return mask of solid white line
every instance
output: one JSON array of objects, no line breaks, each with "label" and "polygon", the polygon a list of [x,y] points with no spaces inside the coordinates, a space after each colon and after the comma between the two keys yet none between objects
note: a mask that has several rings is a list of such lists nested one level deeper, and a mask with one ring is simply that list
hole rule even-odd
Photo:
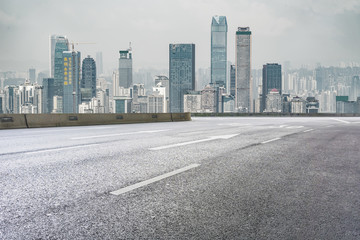
[{"label": "solid white line", "polygon": [[197,167],[201,165],[199,164],[193,164],[188,166],[162,175],[149,179],[124,188],[111,192],[110,193],[110,194],[115,195],[119,195],[136,189],[150,184],[161,180],[175,175],[189,170]]},{"label": "solid white line", "polygon": [[179,143],[168,145],[153,148],[149,148],[149,150],[160,150],[165,149],[182,146],[187,145],[204,142],[220,139],[228,139],[238,135],[239,134],[233,134],[231,135],[213,136],[206,139],[196,140],[187,142]]},{"label": "solid white line", "polygon": [[100,145],[98,144],[89,144],[87,145],[75,146],[67,147],[52,149],[44,150],[34,151],[24,153],[26,154],[32,154],[45,152],[56,151],[69,149],[78,148],[86,147],[91,146]]},{"label": "solid white line", "polygon": [[91,136],[79,137],[71,138],[72,140],[87,139],[96,138],[109,137],[118,136],[129,135],[145,133],[153,133],[165,131],[168,131],[168,129],[166,130],[157,130],[143,131],[133,132],[123,133],[115,134],[99,135]]},{"label": "solid white line", "polygon": [[282,139],[280,138],[276,138],[262,142],[262,144],[268,143],[271,142]]},{"label": "solid white line", "polygon": [[285,128],[292,129],[302,128],[305,126],[290,126],[288,127]]},{"label": "solid white line", "polygon": [[315,129],[310,129],[303,131],[304,133],[307,132],[313,131]]},{"label": "solid white line", "polygon": [[330,118],[333,120],[338,121],[343,123],[350,124],[350,122],[343,120],[334,118]]}]

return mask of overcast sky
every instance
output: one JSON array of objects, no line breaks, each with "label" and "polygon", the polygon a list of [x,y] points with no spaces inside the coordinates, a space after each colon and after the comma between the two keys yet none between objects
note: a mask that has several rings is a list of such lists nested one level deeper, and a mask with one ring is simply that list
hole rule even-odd
[{"label": "overcast sky", "polygon": [[260,68],[265,63],[290,61],[292,66],[311,65],[318,63],[337,66],[341,62],[360,62],[360,0],[201,0],[104,0],[100,1],[84,0],[63,0],[59,1],[45,0],[0,0],[0,70],[26,70],[30,67],[35,67],[37,71],[48,70],[49,52],[49,35],[54,34],[66,35],[71,41],[88,42],[95,42],[95,45],[80,45],[76,47],[84,57],[89,54],[95,58],[95,52],[103,51],[104,69],[116,68],[119,56],[118,51],[127,48],[132,41],[134,68],[151,68],[168,69],[168,43],[196,43],[196,68],[210,67],[210,29],[212,15],[223,15],[227,17],[228,27],[228,60],[234,62],[235,30],[240,26],[249,26],[252,32],[252,60],[253,68]]}]

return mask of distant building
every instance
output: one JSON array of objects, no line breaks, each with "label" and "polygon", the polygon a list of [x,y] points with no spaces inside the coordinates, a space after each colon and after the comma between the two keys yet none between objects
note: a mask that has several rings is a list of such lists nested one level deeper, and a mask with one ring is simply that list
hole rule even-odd
[{"label": "distant building", "polygon": [[358,97],[357,101],[348,101],[348,96],[336,96],[336,113],[351,114],[359,113],[358,111],[360,100]]},{"label": "distant building", "polygon": [[133,84],[133,78],[132,59],[132,51],[130,47],[129,49],[125,50],[121,50],[119,51],[120,55],[119,61],[118,78],[118,86],[113,86],[115,87],[119,87],[130,88]]},{"label": "distant building", "polygon": [[42,113],[42,107],[43,103],[42,102],[43,97],[42,96],[42,91],[43,87],[39,85],[31,83],[29,82],[31,81],[26,81],[25,83],[20,85],[18,88],[18,92],[19,102],[18,107],[19,105],[18,113],[31,114]]},{"label": "distant building", "polygon": [[162,102],[163,100],[162,106],[163,104],[163,108],[162,112],[165,113],[169,112],[169,97],[167,95],[167,88],[163,86],[161,82],[158,82],[156,86],[154,87],[153,88],[153,92],[155,92],[159,95],[162,96]]},{"label": "distant building", "polygon": [[297,97],[297,96],[293,98],[290,103],[291,103],[291,113],[306,113],[306,101],[300,97]]},{"label": "distant building", "polygon": [[53,108],[52,113],[62,113],[63,111],[63,98],[64,97],[60,96],[55,95],[53,98]]},{"label": "distant building", "polygon": [[222,96],[222,104],[223,104],[222,108],[222,112],[224,113],[228,113],[235,112],[235,97],[231,95],[224,95],[226,96]]},{"label": "distant building", "polygon": [[53,58],[50,60],[52,61],[51,66],[51,73],[50,77],[54,77],[54,85],[55,95],[62,96],[63,96],[64,92],[63,93],[64,87],[64,71],[63,52],[69,50],[69,43],[67,38],[62,36],[56,36],[56,35],[51,37],[51,44],[55,44],[51,45],[51,52],[52,50],[54,46],[54,50],[53,54],[52,51],[51,54]]},{"label": "distant building", "polygon": [[282,113],[291,113],[291,103],[290,94],[282,94]]},{"label": "distant building", "polygon": [[235,98],[236,88],[236,67],[235,65],[231,65],[230,68],[230,95],[234,96]]},{"label": "distant building", "polygon": [[114,96],[113,102],[114,104],[113,109],[114,113],[131,113],[131,105],[132,99],[131,97],[123,96]]},{"label": "distant building", "polygon": [[184,112],[186,112],[197,113],[202,112],[202,96],[200,91],[190,91],[184,95]]},{"label": "distant building", "polygon": [[282,99],[278,89],[274,89],[276,88],[273,89],[268,92],[266,100],[265,108],[263,112],[267,112],[278,113],[282,112]]},{"label": "distant building", "polygon": [[70,51],[64,51],[62,55],[63,55],[63,64],[64,68],[63,77],[63,113],[78,113],[78,106],[81,101],[80,86],[79,84],[80,80],[80,65],[81,63],[80,52]]},{"label": "distant building", "polygon": [[86,94],[88,91],[90,96],[81,96],[81,100],[83,101],[87,101],[92,98],[97,96],[96,95],[96,64],[94,60],[94,59],[89,56],[86,57],[88,58],[84,58],[82,62],[82,77],[80,86],[81,90],[81,92],[85,94]]},{"label": "distant building", "polygon": [[148,103],[147,104],[148,110],[147,108],[147,113],[165,113],[164,110],[164,96],[159,93],[159,92],[156,91],[151,94],[147,96]]},{"label": "distant building", "polygon": [[216,89],[210,85],[207,85],[201,92],[201,100],[202,112],[206,112],[215,113],[216,111],[217,98]]},{"label": "distant building", "polygon": [[236,33],[236,52],[235,56],[236,62],[236,78],[235,82],[236,88],[235,98],[236,104],[236,110],[239,112],[253,112],[252,84],[251,71],[251,32],[249,27],[239,27]]},{"label": "distant building", "polygon": [[189,91],[195,90],[195,44],[169,44],[169,61],[170,101],[170,112],[184,112],[184,95]]},{"label": "distant building", "polygon": [[55,95],[54,82],[54,78],[45,78],[42,80],[43,92],[43,113],[51,113],[53,109],[53,99]]},{"label": "distant building", "polygon": [[215,16],[212,18],[211,29],[211,83],[216,86],[226,87],[227,63],[227,32],[228,30],[226,18],[225,16]]},{"label": "distant building", "polygon": [[319,111],[319,101],[314,97],[307,97],[306,102],[306,113],[313,114],[318,113]]},{"label": "distant building", "polygon": [[31,83],[35,83],[36,81],[36,69],[32,68],[30,68],[29,71],[29,77],[28,75],[29,79],[29,80]]},{"label": "distant building", "polygon": [[275,89],[278,91],[279,95],[283,94],[282,93],[281,88],[282,90],[282,78],[281,65],[280,65],[276,63],[269,63],[263,66],[262,88],[262,104],[261,111],[265,111],[263,110],[267,107],[266,104],[266,99],[268,94]]}]

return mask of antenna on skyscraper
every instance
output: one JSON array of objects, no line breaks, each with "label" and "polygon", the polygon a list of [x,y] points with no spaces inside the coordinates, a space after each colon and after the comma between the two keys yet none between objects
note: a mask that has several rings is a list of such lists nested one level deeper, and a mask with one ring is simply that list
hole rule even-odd
[{"label": "antenna on skyscraper", "polygon": [[131,42],[129,42],[129,51],[132,51],[131,44]]}]

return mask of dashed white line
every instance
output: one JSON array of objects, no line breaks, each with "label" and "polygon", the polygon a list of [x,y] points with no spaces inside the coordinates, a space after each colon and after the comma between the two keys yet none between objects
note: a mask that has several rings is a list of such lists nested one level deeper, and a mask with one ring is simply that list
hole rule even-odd
[{"label": "dashed white line", "polygon": [[182,146],[187,145],[204,142],[210,141],[218,139],[228,139],[238,135],[239,134],[233,134],[231,135],[214,136],[204,139],[203,139],[191,141],[179,143],[168,145],[158,147],[150,148],[148,149],[151,150],[160,150],[165,149]]},{"label": "dashed white line", "polygon": [[285,127],[289,129],[296,129],[305,127],[303,126],[288,126],[290,127]]},{"label": "dashed white line", "polygon": [[334,118],[330,118],[333,120],[338,121],[343,123],[350,124],[350,123],[351,122],[347,121],[340,119]]},{"label": "dashed white line", "polygon": [[98,144],[88,144],[88,145],[72,146],[68,147],[56,148],[52,149],[42,150],[27,152],[24,154],[32,154],[46,152],[57,151],[70,149],[79,148],[87,147],[91,146],[100,145]]},{"label": "dashed white line", "polygon": [[122,188],[118,190],[110,192],[110,194],[115,195],[120,195],[125,193],[136,189],[164,179],[175,175],[189,170],[197,167],[201,165],[199,164],[193,164],[186,167],[179,169],[176,170],[159,176],[143,181],[127,187]]},{"label": "dashed white line", "polygon": [[307,132],[313,131],[315,129],[310,129],[303,131],[304,133]]},{"label": "dashed white line", "polygon": [[90,136],[78,137],[70,138],[73,140],[87,139],[98,138],[109,137],[118,136],[129,135],[145,133],[155,133],[160,132],[167,131],[170,129],[166,129],[164,130],[158,130],[140,131],[135,132],[121,133],[116,134],[98,135]]},{"label": "dashed white line", "polygon": [[263,144],[275,141],[282,139],[280,138],[276,138],[272,139],[262,142],[262,144]]}]

